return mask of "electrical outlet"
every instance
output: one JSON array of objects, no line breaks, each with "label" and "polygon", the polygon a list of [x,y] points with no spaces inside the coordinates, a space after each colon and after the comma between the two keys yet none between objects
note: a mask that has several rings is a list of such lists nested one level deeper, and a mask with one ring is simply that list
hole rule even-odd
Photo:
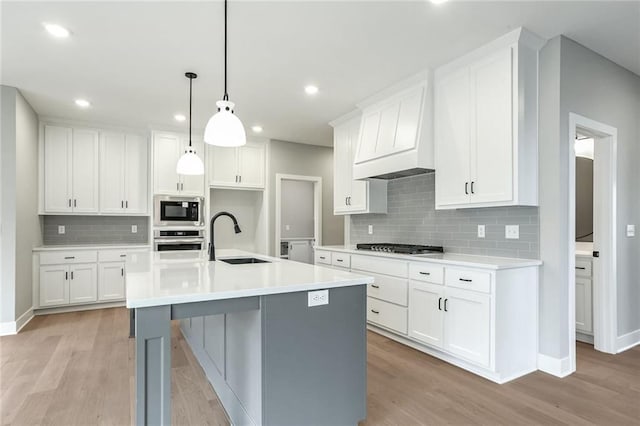
[{"label": "electrical outlet", "polygon": [[286,231],[290,231],[290,225],[286,224],[288,225],[285,225],[285,229]]},{"label": "electrical outlet", "polygon": [[506,225],[505,228],[505,238],[508,239],[519,239],[519,225]]},{"label": "electrical outlet", "polygon": [[373,234],[373,225],[368,225],[368,234],[371,235]]},{"label": "electrical outlet", "polygon": [[627,237],[634,237],[635,235],[635,225],[629,224],[627,226],[626,233]]},{"label": "electrical outlet", "polygon": [[477,237],[480,238],[485,238],[485,225],[478,225],[477,233]]},{"label": "electrical outlet", "polygon": [[308,292],[308,307],[318,306],[323,305],[327,305],[329,302],[329,290],[319,290],[317,291],[312,291]]},{"label": "electrical outlet", "polygon": [[59,227],[58,225],[58,234],[65,234],[65,227],[64,225],[60,225]]},{"label": "electrical outlet", "polygon": [[137,233],[137,225],[132,225],[131,228],[131,233]]}]

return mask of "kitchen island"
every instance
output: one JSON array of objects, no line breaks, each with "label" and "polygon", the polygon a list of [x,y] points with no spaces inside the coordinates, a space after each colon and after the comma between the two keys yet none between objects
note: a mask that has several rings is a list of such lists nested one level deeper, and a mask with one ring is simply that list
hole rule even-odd
[{"label": "kitchen island", "polygon": [[[210,262],[204,252],[144,252],[126,263],[127,307],[135,310],[136,372],[136,424],[171,424],[171,320],[180,319],[183,333],[211,383],[233,424],[296,425],[312,424],[355,425],[366,416],[366,285],[374,282],[372,277],[233,250],[217,250],[218,261]],[[228,264],[225,260],[252,257],[266,263]]]}]

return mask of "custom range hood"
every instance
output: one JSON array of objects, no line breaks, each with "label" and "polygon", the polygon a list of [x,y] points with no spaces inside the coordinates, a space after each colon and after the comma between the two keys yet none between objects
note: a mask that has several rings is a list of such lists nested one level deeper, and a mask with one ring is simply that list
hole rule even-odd
[{"label": "custom range hood", "polygon": [[432,77],[430,72],[425,71],[381,92],[358,104],[362,114],[357,146],[354,157],[353,179],[395,179],[434,171],[433,126],[433,100]]}]

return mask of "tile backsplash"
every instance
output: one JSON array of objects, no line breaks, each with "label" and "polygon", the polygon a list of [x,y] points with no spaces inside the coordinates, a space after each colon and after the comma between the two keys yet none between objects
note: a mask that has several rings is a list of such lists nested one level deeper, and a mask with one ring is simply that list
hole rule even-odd
[{"label": "tile backsplash", "polygon": [[[149,217],[141,216],[81,216],[61,215],[57,216],[45,215],[43,219],[43,244],[48,245],[98,244],[146,244],[148,240]],[[65,234],[58,234],[58,226],[65,226]],[[131,232],[132,225],[137,225],[137,233]]]},{"label": "tile backsplash", "polygon": [[[443,245],[445,252],[508,257],[529,258],[539,258],[539,224],[538,207],[501,207],[449,210],[435,210],[435,174],[431,173],[388,181],[388,214],[373,214],[351,215],[351,244],[371,242],[384,242],[435,245]],[[519,239],[505,239],[505,225],[519,225]],[[477,225],[485,225],[485,238],[477,238]],[[368,235],[368,225],[373,225],[373,235]]]}]

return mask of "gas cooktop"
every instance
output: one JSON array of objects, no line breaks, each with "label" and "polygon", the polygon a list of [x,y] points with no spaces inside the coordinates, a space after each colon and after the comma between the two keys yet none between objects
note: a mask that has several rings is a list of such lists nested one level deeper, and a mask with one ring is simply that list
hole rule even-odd
[{"label": "gas cooktop", "polygon": [[381,243],[363,243],[355,245],[358,250],[367,250],[381,252],[403,254],[409,254],[413,255],[417,254],[442,253],[444,248],[441,246],[414,245],[408,244]]}]

